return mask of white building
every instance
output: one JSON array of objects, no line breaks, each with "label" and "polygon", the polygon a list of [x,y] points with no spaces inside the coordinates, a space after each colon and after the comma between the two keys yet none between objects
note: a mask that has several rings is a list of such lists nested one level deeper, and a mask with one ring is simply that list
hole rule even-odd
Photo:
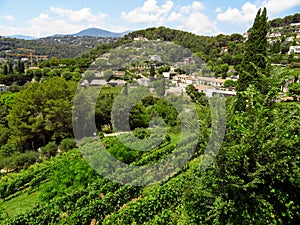
[{"label": "white building", "polygon": [[222,79],[210,77],[198,77],[197,79],[199,84],[202,85],[206,85],[215,87],[219,87],[223,86],[224,82],[225,84],[226,79]]},{"label": "white building", "polygon": [[8,86],[4,85],[5,84],[0,84],[0,92],[3,92],[8,90]]},{"label": "white building", "polygon": [[109,85],[114,86],[125,86],[126,85],[126,81],[122,80],[112,80],[108,82]]},{"label": "white building", "polygon": [[226,97],[231,96],[235,96],[236,94],[236,92],[234,91],[229,91],[219,90],[213,89],[209,89],[205,91],[206,96],[209,97],[218,96],[222,97],[222,96]]},{"label": "white building", "polygon": [[300,54],[300,46],[290,46],[290,48],[288,54],[292,54],[292,53],[296,54]]},{"label": "white building", "polygon": [[163,74],[162,74],[164,78],[166,78],[170,79],[170,72],[163,72]]},{"label": "white building", "polygon": [[104,80],[97,79],[93,80],[92,80],[90,84],[92,86],[98,86],[105,85],[108,83]]}]

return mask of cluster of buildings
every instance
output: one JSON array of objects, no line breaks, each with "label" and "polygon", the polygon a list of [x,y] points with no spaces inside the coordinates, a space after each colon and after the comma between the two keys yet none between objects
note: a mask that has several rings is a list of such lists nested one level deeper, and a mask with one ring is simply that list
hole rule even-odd
[{"label": "cluster of buildings", "polygon": [[[174,72],[177,70],[173,67],[171,67],[170,71],[161,73],[166,81],[166,95],[180,95],[185,94],[185,90],[188,85],[193,85],[200,92],[205,93],[206,97],[211,97],[215,95],[221,96],[234,96],[236,93],[233,87],[225,89],[223,86],[226,80],[230,79],[236,81],[238,77],[223,79],[219,78],[199,76],[197,73],[187,74],[181,74],[178,72]],[[114,79],[107,81],[103,78],[103,72],[95,72],[96,78],[89,82],[86,80],[80,84],[83,86],[100,86],[104,85],[115,86],[124,86],[128,83],[124,80],[126,74],[125,71],[113,71],[112,75]],[[134,83],[128,86],[133,87],[136,85],[149,87],[151,86],[151,82],[149,78],[145,77],[139,71],[133,75],[138,75],[142,78],[136,79],[138,78],[133,79]],[[158,55],[154,57],[158,60]]]},{"label": "cluster of buildings", "polygon": [[[211,97],[216,95],[221,96],[232,96],[236,95],[234,88],[227,89],[223,87],[226,80],[229,79],[237,81],[237,78],[232,78],[222,79],[218,78],[210,77],[199,76],[199,75],[195,73],[191,75],[183,74],[177,74],[173,76],[172,75],[168,77],[167,74],[164,74],[165,79],[169,79],[173,85],[173,87],[171,87],[166,90],[166,95],[171,94],[180,95],[185,93],[185,90],[188,85],[193,85],[200,92],[204,93],[207,97]],[[169,73],[172,74],[172,72]]]}]

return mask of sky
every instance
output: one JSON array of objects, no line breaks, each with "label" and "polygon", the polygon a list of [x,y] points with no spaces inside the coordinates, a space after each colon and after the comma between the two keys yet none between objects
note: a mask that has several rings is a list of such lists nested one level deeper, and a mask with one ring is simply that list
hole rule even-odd
[{"label": "sky", "polygon": [[258,9],[266,6],[269,19],[277,18],[295,14],[300,12],[300,0],[221,0],[217,1],[207,0],[198,1],[188,0],[113,0],[8,0],[0,0],[0,36],[4,36],[20,34],[35,37],[44,37],[56,34],[71,34],[76,33],[84,29],[93,27],[107,30],[115,32],[119,32],[162,26],[188,31],[200,35],[206,35],[213,36],[221,33],[226,34],[238,33],[242,34],[247,31],[252,24]]}]

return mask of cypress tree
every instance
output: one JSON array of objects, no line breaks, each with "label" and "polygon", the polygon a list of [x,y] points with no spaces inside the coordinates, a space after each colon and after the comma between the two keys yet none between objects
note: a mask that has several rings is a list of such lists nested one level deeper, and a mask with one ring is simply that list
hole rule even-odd
[{"label": "cypress tree", "polygon": [[155,69],[153,65],[151,65],[150,70],[150,81],[153,81],[154,79],[155,73]]},{"label": "cypress tree", "polygon": [[8,68],[6,64],[4,64],[3,67],[3,73],[4,75],[8,75]]},{"label": "cypress tree", "polygon": [[8,73],[10,74],[14,74],[13,63],[11,62],[9,62],[8,67]]},{"label": "cypress tree", "polygon": [[243,99],[241,92],[245,91],[250,85],[254,85],[262,94],[266,94],[268,90],[264,80],[264,78],[269,76],[269,70],[267,54],[267,47],[268,45],[266,36],[268,31],[267,14],[266,8],[265,7],[262,13],[260,8],[255,18],[254,23],[252,27],[249,32],[249,37],[245,44],[245,49],[244,58],[242,64],[242,71],[239,76],[237,87],[237,95],[238,99],[236,109],[242,111],[245,106],[245,99]]}]

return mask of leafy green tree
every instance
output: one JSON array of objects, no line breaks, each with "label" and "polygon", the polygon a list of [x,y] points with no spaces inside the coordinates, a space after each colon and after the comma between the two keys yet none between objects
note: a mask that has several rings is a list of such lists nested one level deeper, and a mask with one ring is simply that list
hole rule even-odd
[{"label": "leafy green tree", "polygon": [[289,83],[288,89],[290,96],[292,96],[294,99],[294,101],[297,101],[298,97],[299,99],[300,93],[300,84],[298,81],[297,83],[295,82],[290,84]]},{"label": "leafy green tree", "polygon": [[35,80],[37,81],[41,81],[40,80],[42,77],[42,70],[38,68],[38,69],[33,70]]},{"label": "leafy green tree", "polygon": [[273,53],[280,53],[281,49],[281,44],[280,40],[278,40],[274,43],[273,48]]},{"label": "leafy green tree", "polygon": [[72,73],[69,71],[65,71],[62,73],[62,77],[68,81],[72,79]]},{"label": "leafy green tree", "polygon": [[165,85],[165,80],[166,79],[162,78],[158,80],[156,80],[151,82],[151,87],[155,88],[155,91],[158,96],[164,96],[165,94],[165,89],[166,83]]},{"label": "leafy green tree", "polygon": [[84,75],[84,78],[90,82],[94,79],[95,79],[95,73],[93,71],[87,70]]},{"label": "leafy green tree", "polygon": [[[297,194],[300,171],[298,164],[299,160],[299,138],[298,134],[299,122],[299,106],[295,104],[280,104],[265,107],[258,99],[266,98],[251,85],[245,93],[248,101],[244,112],[234,111],[234,106],[229,106],[227,115],[226,134],[215,163],[204,171],[195,172],[194,177],[195,186],[191,186],[191,191],[187,193],[186,209],[195,224],[218,224],[292,224],[299,220],[299,213],[300,206]],[[203,162],[210,157],[204,154]]]},{"label": "leafy green tree", "polygon": [[229,68],[228,64],[222,64],[221,67],[222,79],[226,79],[228,70],[229,70]]},{"label": "leafy green tree", "polygon": [[73,73],[72,71],[72,76],[71,80],[75,82],[79,82],[81,80],[82,76],[80,73],[81,72],[75,71]]},{"label": "leafy green tree", "polygon": [[188,85],[187,85],[186,89],[186,93],[190,96],[193,102],[196,102],[202,105],[207,105],[208,101],[207,102],[207,98],[206,98],[204,93],[200,92],[196,89],[194,85],[190,84]]},{"label": "leafy green tree", "polygon": [[25,89],[18,93],[13,106],[8,117],[8,124],[13,133],[13,137],[22,149],[30,149],[35,150],[39,147],[45,145],[50,139],[55,140],[63,139],[65,137],[71,136],[72,132],[72,102],[76,83],[68,82],[62,78],[56,77],[45,81],[42,83],[32,83]]},{"label": "leafy green tree", "polygon": [[236,87],[237,83],[236,81],[232,80],[226,80],[224,83],[223,87],[226,88],[231,88]]},{"label": "leafy green tree", "polygon": [[53,67],[58,66],[59,65],[59,61],[56,57],[52,57],[49,61],[50,66]]},{"label": "leafy green tree", "polygon": [[0,146],[4,145],[7,141],[9,138],[10,134],[10,130],[2,124],[0,124]]},{"label": "leafy green tree", "polygon": [[111,78],[113,74],[113,72],[110,68],[110,70],[105,70],[104,73],[104,77],[106,81],[109,81]]},{"label": "leafy green tree", "polygon": [[158,73],[161,74],[164,72],[169,72],[170,70],[170,66],[166,65],[168,66],[162,66],[158,68]]}]

